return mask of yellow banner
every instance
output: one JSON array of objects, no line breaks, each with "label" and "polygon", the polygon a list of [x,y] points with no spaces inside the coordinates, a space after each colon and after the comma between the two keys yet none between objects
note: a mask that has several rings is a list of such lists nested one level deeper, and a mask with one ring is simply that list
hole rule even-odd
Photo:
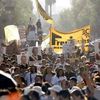
[{"label": "yellow banner", "polygon": [[54,20],[48,15],[41,5],[38,0],[36,0],[37,7],[38,11],[43,18],[45,20],[50,24],[54,24]]},{"label": "yellow banner", "polygon": [[73,38],[76,42],[76,46],[80,46],[81,47],[84,42],[84,44],[85,48],[84,46],[86,52],[88,50],[88,46],[90,37],[90,25],[89,25],[87,26],[86,26],[80,29],[77,29],[71,32],[66,33],[60,32],[56,30],[53,28],[50,29],[50,45],[53,49],[54,47],[54,52],[60,54],[62,53],[62,47],[64,43],[70,39],[70,37],[74,37]]}]

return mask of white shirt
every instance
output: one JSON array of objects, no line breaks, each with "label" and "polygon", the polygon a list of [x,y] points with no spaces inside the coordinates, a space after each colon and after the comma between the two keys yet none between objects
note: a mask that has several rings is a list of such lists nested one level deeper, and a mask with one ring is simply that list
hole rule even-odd
[{"label": "white shirt", "polygon": [[63,79],[67,78],[65,76],[57,77],[57,75],[54,75],[51,80],[51,83],[54,85],[61,85],[61,83],[62,79]]},{"label": "white shirt", "polygon": [[54,75],[51,80],[51,83],[54,85],[60,85],[60,81],[58,77],[55,75]]},{"label": "white shirt", "polygon": [[35,82],[36,73],[33,74],[33,73],[28,72],[25,77],[25,79],[27,83],[27,85],[29,85],[34,82]]}]

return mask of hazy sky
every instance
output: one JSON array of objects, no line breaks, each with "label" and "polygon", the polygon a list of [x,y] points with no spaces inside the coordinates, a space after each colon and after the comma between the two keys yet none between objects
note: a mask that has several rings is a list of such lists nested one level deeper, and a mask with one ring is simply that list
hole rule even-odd
[{"label": "hazy sky", "polygon": [[[53,6],[53,11],[52,9],[53,13],[53,14],[58,13],[62,10],[65,9],[71,8],[71,0],[56,0],[56,4],[54,5]],[[42,7],[45,7],[45,0],[39,0],[40,4],[41,2]],[[33,1],[34,10],[32,11],[36,11],[36,9],[35,0],[31,0]]]}]

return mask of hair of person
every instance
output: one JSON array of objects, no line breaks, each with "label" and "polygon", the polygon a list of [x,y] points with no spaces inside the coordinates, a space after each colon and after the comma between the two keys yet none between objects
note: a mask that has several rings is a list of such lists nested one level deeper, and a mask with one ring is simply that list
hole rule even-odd
[{"label": "hair of person", "polygon": [[59,72],[62,71],[62,73],[63,71],[62,76],[64,76],[64,70],[62,68],[58,68],[56,71],[57,75],[58,78],[59,76]]},{"label": "hair of person", "polygon": [[81,91],[77,90],[72,93],[73,94],[78,97],[79,96],[82,98],[80,99],[84,99],[84,97]]},{"label": "hair of person", "polygon": [[[52,67],[47,66],[44,71],[44,73],[43,77],[44,77],[48,74],[47,71],[50,67],[52,70]],[[52,71],[51,72],[52,74]]]},{"label": "hair of person", "polygon": [[35,65],[33,65],[29,67],[32,68],[32,66],[35,70],[35,73],[37,73],[37,67]]},{"label": "hair of person", "polygon": [[42,91],[43,91],[48,95],[50,95],[50,91],[47,89],[52,86],[47,82],[45,82],[42,86]]},{"label": "hair of person", "polygon": [[21,100],[25,100],[23,99],[27,100],[31,100],[30,99],[28,95],[22,95]]},{"label": "hair of person", "polygon": [[68,90],[64,90],[60,91],[59,95],[63,97],[64,98],[69,98],[69,100],[70,100],[70,94]]},{"label": "hair of person", "polygon": [[[36,100],[40,100],[40,97],[38,92],[34,91],[31,91],[29,92],[30,96],[29,94],[29,99],[32,100],[34,98],[36,98]],[[31,96],[32,96],[32,97],[31,98]]]}]

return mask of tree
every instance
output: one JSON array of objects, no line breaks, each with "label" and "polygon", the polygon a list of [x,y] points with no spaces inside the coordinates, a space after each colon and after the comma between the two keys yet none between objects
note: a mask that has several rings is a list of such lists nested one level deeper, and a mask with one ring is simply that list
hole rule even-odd
[{"label": "tree", "polygon": [[20,25],[18,24],[22,24],[27,25],[29,22],[30,16],[32,19],[33,17],[35,21],[35,15],[33,15],[33,9],[32,2],[29,0],[15,0],[15,7],[13,11],[13,13],[15,21],[14,20],[15,24]]},{"label": "tree", "polygon": [[30,0],[0,0],[0,25],[1,29],[0,27],[0,32],[1,36],[0,34],[1,37],[4,32],[3,31],[4,27],[11,24],[20,25],[27,25],[29,21],[30,17],[34,17],[35,20],[35,16],[33,14],[33,8],[32,1]]},{"label": "tree", "polygon": [[70,11],[67,9],[65,9],[65,11],[60,13],[61,16],[63,16],[59,18],[58,24],[57,28],[58,28],[65,31],[65,30],[67,31],[71,30],[70,31],[74,29],[82,27],[82,26],[90,24],[91,26],[91,34],[93,38],[94,40],[94,38],[98,38],[98,35],[100,38],[100,33],[99,35],[100,31],[99,29],[100,27],[100,19],[99,21],[100,17],[100,5],[99,7],[100,3],[100,0],[72,0],[72,7]]},{"label": "tree", "polygon": [[56,0],[45,0],[45,9],[47,12],[48,14],[48,7],[50,7],[50,16],[52,16],[52,5],[56,3]]},{"label": "tree", "polygon": [[58,30],[65,32],[69,31],[73,29],[75,24],[73,18],[72,14],[73,15],[70,11],[71,10],[64,10],[64,11],[60,13],[59,21],[58,22],[57,26],[56,26]]}]

